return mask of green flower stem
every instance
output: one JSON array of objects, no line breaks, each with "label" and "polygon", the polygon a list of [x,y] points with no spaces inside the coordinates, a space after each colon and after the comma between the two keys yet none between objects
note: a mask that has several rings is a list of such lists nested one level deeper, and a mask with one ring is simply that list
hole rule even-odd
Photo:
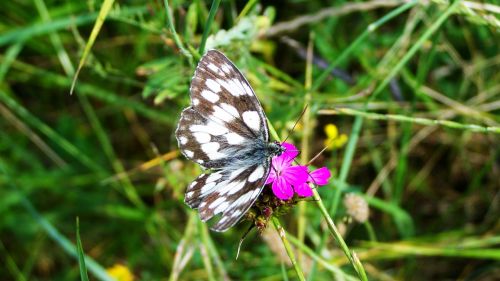
[{"label": "green flower stem", "polygon": [[236,22],[240,21],[242,18],[246,16],[249,12],[255,5],[258,1],[256,0],[251,0],[247,2],[247,3],[242,10],[236,19]]},{"label": "green flower stem", "polygon": [[369,221],[367,221],[362,224],[364,225],[369,237],[370,241],[375,242],[377,241],[376,235],[374,230],[373,227]]},{"label": "green flower stem", "polygon": [[208,246],[209,242],[208,241],[210,236],[208,232],[207,226],[204,222],[198,221],[198,229],[200,233],[201,237],[201,241],[199,244],[200,252],[204,266],[205,266],[205,270],[208,276],[208,280],[213,281],[217,280],[214,274],[214,270],[212,264],[212,260],[210,254],[210,249]]},{"label": "green flower stem", "polygon": [[191,58],[191,55],[189,51],[185,48],[176,31],[175,28],[173,21],[172,13],[173,13],[169,6],[168,1],[169,0],[164,0],[164,6],[165,4],[167,22],[168,28],[169,30],[172,34],[174,41],[175,42],[177,46],[186,57]]},{"label": "green flower stem", "polygon": [[332,234],[342,250],[353,266],[359,278],[364,281],[368,280],[366,274],[362,265],[360,261],[353,252],[351,252],[335,225],[332,218],[330,217],[328,212],[323,203],[323,202],[316,189],[313,189],[313,195],[319,209],[322,214],[326,220],[329,229]]},{"label": "green flower stem", "polygon": [[197,222],[199,221],[196,212],[192,211],[189,214],[185,229],[183,234],[176,248],[174,260],[171,269],[170,275],[168,279],[169,281],[173,281],[177,280],[182,270],[181,264],[183,259],[187,257],[190,259],[192,258],[192,254],[188,252],[190,252],[194,246],[194,236],[196,232]]},{"label": "green flower stem", "polygon": [[204,31],[201,42],[199,47],[199,51],[200,55],[203,55],[207,39],[213,22],[219,6],[221,2],[221,0],[214,0],[212,3],[206,25],[205,26]]},{"label": "green flower stem", "polygon": [[301,281],[305,281],[306,280],[304,275],[299,265],[296,260],[295,255],[288,240],[287,241],[286,233],[282,226],[277,218],[273,217],[272,219],[275,227],[282,241],[287,253],[294,268],[297,274],[298,279]]},{"label": "green flower stem", "polygon": [[[352,281],[360,279],[356,277],[351,275],[343,271],[337,264],[336,264],[327,260],[318,254],[312,249],[308,247],[301,242],[294,236],[287,233],[288,240],[296,247],[307,255],[313,260],[324,267],[327,270],[341,277],[345,280],[350,280]],[[338,278],[342,281],[343,279]]]},{"label": "green flower stem", "polygon": [[219,250],[212,239],[206,225],[206,223],[202,229],[204,242],[206,246],[210,255],[211,259],[213,259],[214,264],[220,276],[219,278],[225,280],[229,280],[229,279],[225,265],[220,256],[219,251]]},{"label": "green flower stem", "polygon": [[339,114],[355,116],[360,116],[368,119],[377,120],[388,120],[412,123],[421,125],[432,126],[440,126],[455,129],[484,133],[491,133],[500,134],[500,127],[490,126],[492,127],[486,127],[473,124],[464,124],[452,121],[421,118],[409,117],[409,116],[393,114],[381,114],[368,112],[347,108],[337,108],[330,110],[322,110],[318,113],[323,114]]}]

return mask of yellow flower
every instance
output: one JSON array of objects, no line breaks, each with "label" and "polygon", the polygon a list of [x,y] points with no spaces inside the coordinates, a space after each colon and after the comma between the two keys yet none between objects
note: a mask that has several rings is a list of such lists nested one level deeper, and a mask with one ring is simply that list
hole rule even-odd
[{"label": "yellow flower", "polygon": [[327,137],[327,138],[324,142],[325,146],[328,146],[328,150],[331,150],[339,148],[343,146],[347,142],[348,138],[346,134],[338,134],[338,130],[336,126],[333,124],[327,124],[324,128],[325,133]]},{"label": "yellow flower", "polygon": [[129,269],[129,268],[121,264],[116,264],[111,267],[106,269],[107,273],[116,280],[119,281],[132,281],[134,280],[134,276],[130,270]]}]

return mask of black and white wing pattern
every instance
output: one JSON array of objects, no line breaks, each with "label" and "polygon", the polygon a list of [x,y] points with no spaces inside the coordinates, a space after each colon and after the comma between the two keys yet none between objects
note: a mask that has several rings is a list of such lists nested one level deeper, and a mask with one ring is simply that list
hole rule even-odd
[{"label": "black and white wing pattern", "polygon": [[216,231],[225,231],[239,221],[256,200],[262,189],[269,174],[271,157],[282,153],[284,148],[276,143],[269,143],[269,135],[265,114],[260,103],[248,82],[234,64],[217,50],[210,50],[202,57],[193,76],[190,90],[191,106],[183,110],[176,132],[176,136],[181,152],[189,159],[210,170],[202,174],[189,185],[186,192],[185,201],[190,207],[199,210],[200,217],[204,222],[218,214],[222,214],[220,220],[211,228]]}]

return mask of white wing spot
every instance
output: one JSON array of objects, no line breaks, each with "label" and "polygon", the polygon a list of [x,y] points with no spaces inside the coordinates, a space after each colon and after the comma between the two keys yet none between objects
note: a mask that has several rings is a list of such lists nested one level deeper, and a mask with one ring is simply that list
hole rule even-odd
[{"label": "white wing spot", "polygon": [[211,209],[215,209],[218,206],[225,201],[226,198],[224,197],[219,197],[208,206],[210,210]]},{"label": "white wing spot", "polygon": [[239,96],[245,95],[245,93],[244,89],[241,85],[241,81],[239,79],[235,78],[230,81],[230,83],[234,89],[237,89],[234,91],[237,91]]},{"label": "white wing spot", "polygon": [[226,103],[221,103],[220,105],[222,108],[223,109],[229,113],[233,116],[235,117],[239,117],[239,114],[237,109],[233,106]]},{"label": "white wing spot", "polygon": [[211,143],[206,143],[201,145],[201,149],[205,152],[208,158],[212,160],[222,158],[226,156],[226,154],[220,153],[218,151],[219,147],[220,149],[220,144],[216,142],[209,142]]},{"label": "white wing spot", "polygon": [[208,133],[215,136],[220,135],[222,135],[228,132],[228,130],[226,127],[222,126],[215,122],[211,121],[210,121],[205,125],[193,125],[189,127],[189,130],[194,133],[195,132],[203,132]]},{"label": "white wing spot", "polygon": [[245,82],[239,79],[234,79],[232,80],[234,84],[236,84],[237,87],[241,90],[240,95],[245,95],[245,94],[249,95],[248,94],[246,91],[245,87],[243,85],[247,83],[243,83]]},{"label": "white wing spot", "polygon": [[260,194],[261,190],[259,189],[255,189],[254,192],[251,197],[252,199],[256,197]]},{"label": "white wing spot", "polygon": [[254,182],[260,179],[261,179],[264,174],[264,170],[263,166],[258,166],[250,175],[248,178],[249,183],[250,182]]},{"label": "white wing spot", "polygon": [[199,101],[200,103],[199,99],[195,98],[192,100],[193,105],[197,106],[198,104],[199,106]]},{"label": "white wing spot", "polygon": [[242,115],[244,123],[253,130],[258,131],[260,130],[260,119],[259,114],[255,111],[245,111]]},{"label": "white wing spot", "polygon": [[224,135],[225,136],[228,143],[229,144],[235,145],[243,143],[245,139],[241,136],[235,133],[229,133]]},{"label": "white wing spot", "polygon": [[215,93],[217,93],[221,91],[221,85],[214,80],[212,79],[207,79],[206,81],[206,85],[209,89]]},{"label": "white wing spot", "polygon": [[195,132],[197,133],[193,133],[193,135],[198,142],[204,144],[202,143],[206,143],[210,142],[211,138],[210,134],[203,132]]},{"label": "white wing spot", "polygon": [[209,63],[207,66],[209,69],[216,73],[221,70],[214,64],[213,63]]},{"label": "white wing spot", "polygon": [[241,216],[239,215],[243,212],[240,210],[235,210],[231,215],[231,217],[236,217]]},{"label": "white wing spot", "polygon": [[226,193],[229,194],[232,190],[241,188],[245,182],[237,181],[230,182],[228,181],[223,181],[225,182],[221,182],[218,186],[218,190],[217,190],[219,195],[225,195]]},{"label": "white wing spot", "polygon": [[222,64],[220,68],[225,72],[225,73],[230,74],[231,70],[230,71],[230,66],[227,64]]},{"label": "white wing spot", "polygon": [[193,196],[194,192],[195,191],[189,191],[191,192],[187,192],[185,196],[187,198],[189,198]]},{"label": "white wing spot", "polygon": [[213,107],[214,113],[213,111],[213,116],[218,118],[226,122],[228,122],[232,121],[235,117],[224,110],[220,107],[219,106],[215,106]]},{"label": "white wing spot", "polygon": [[189,157],[192,158],[194,156],[194,152],[189,150],[184,150],[184,154]]},{"label": "white wing spot", "polygon": [[219,220],[218,224],[222,224],[230,218],[227,216],[225,216]]},{"label": "white wing spot", "polygon": [[244,88],[247,95],[251,96],[253,95],[253,91],[252,91],[251,87],[250,87],[246,84],[248,83],[242,82],[243,88]]},{"label": "white wing spot", "polygon": [[181,144],[185,145],[188,141],[188,139],[186,137],[182,136],[178,138],[180,139],[179,140]]},{"label": "white wing spot", "polygon": [[207,100],[213,103],[217,102],[219,100],[219,96],[214,93],[214,92],[208,90],[204,90],[201,92],[201,96]]},{"label": "white wing spot", "polygon": [[240,205],[242,205],[240,204],[246,202],[252,198],[252,193],[253,195],[254,190],[251,190],[249,191],[243,195],[237,200],[242,203],[237,204]]},{"label": "white wing spot", "polygon": [[214,214],[217,214],[222,212],[228,208],[229,206],[229,202],[226,201],[222,203],[218,206],[216,208],[214,211]]},{"label": "white wing spot", "polygon": [[239,182],[238,182],[232,186],[231,185],[231,189],[227,191],[227,194],[230,195],[234,194],[241,190],[245,185],[245,182],[243,181]]},{"label": "white wing spot", "polygon": [[219,171],[218,173],[214,173],[210,174],[206,180],[207,184],[209,182],[213,182],[221,178],[222,176],[222,175]]},{"label": "white wing spot", "polygon": [[240,174],[245,170],[246,170],[246,167],[245,167],[238,169],[232,172],[229,177],[231,179],[233,179]]},{"label": "white wing spot", "polygon": [[232,81],[234,80],[226,80],[218,79],[217,82],[223,86],[230,94],[236,97],[240,96],[240,95],[244,94],[242,90]]},{"label": "white wing spot", "polygon": [[206,143],[202,145],[201,146],[202,150],[206,153],[208,154],[209,153],[217,152],[220,147],[220,144],[216,142],[209,142],[211,143]]},{"label": "white wing spot", "polygon": [[201,189],[201,194],[204,195],[212,191],[213,187],[217,184],[214,182],[208,182],[210,183],[206,183]]},{"label": "white wing spot", "polygon": [[189,187],[192,187],[196,185],[197,183],[197,181],[193,181],[190,185]]}]

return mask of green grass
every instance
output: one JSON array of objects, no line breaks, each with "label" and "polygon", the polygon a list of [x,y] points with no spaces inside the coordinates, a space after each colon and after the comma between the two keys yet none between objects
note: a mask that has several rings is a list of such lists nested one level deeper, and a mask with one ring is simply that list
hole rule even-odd
[{"label": "green grass", "polygon": [[[500,6],[494,1],[367,1],[363,2],[335,1],[328,7],[325,1],[248,2],[226,1],[111,1],[60,2],[51,0],[9,1],[3,3],[0,38],[0,182],[0,246],[0,280],[87,280],[111,280],[116,272],[105,270],[122,264],[136,280],[419,280],[490,279],[498,274],[500,235],[498,196],[500,188]],[[266,110],[273,138],[284,139],[306,104],[308,109],[289,140],[301,148],[301,162],[306,163],[324,147],[325,125],[332,123],[349,138],[345,146],[325,152],[312,163],[316,167],[327,166],[334,176],[329,184],[315,190],[314,199],[302,202],[287,214],[274,219],[262,236],[253,231],[244,240],[237,260],[238,245],[250,222],[244,222],[222,234],[213,232],[183,203],[185,188],[201,169],[179,155],[173,133],[181,110],[189,104],[188,88],[197,61],[208,48],[220,49],[245,73]],[[369,221],[360,224],[349,217],[342,199],[346,193],[356,193],[367,201],[370,211]],[[347,82],[330,74],[338,69],[348,74],[354,82]]]}]

